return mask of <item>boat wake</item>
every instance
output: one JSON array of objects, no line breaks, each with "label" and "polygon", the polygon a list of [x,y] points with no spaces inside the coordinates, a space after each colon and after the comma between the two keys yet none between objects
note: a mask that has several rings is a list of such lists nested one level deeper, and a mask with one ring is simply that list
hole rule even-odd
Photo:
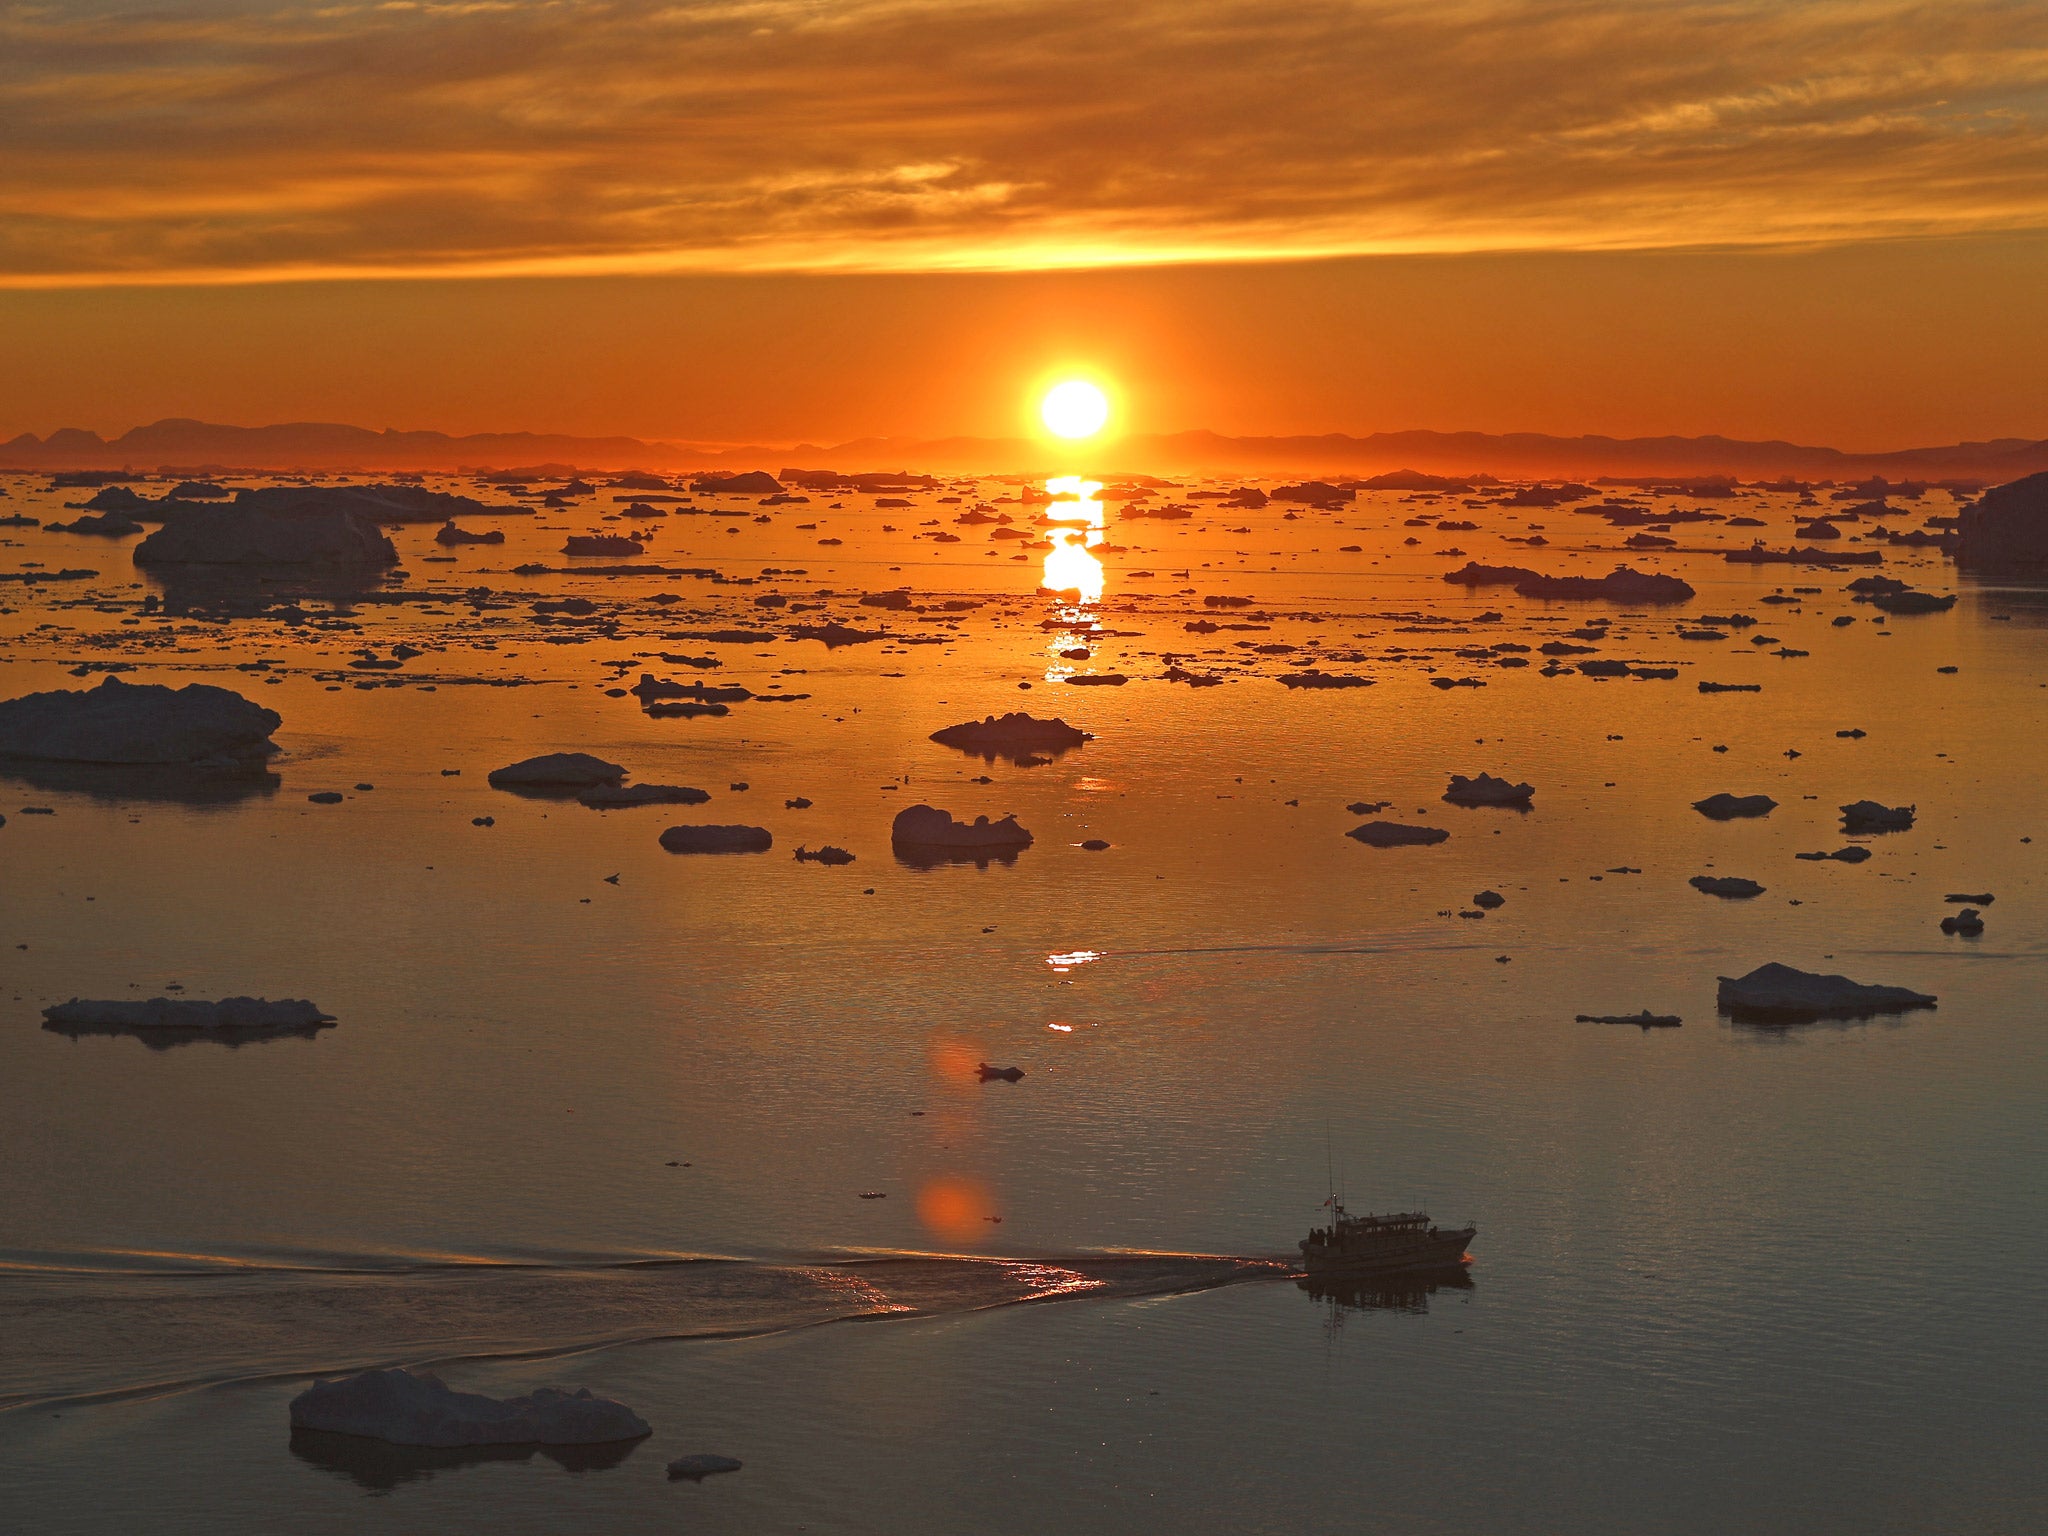
[{"label": "boat wake", "polygon": [[0,1364],[0,1413],[159,1396],[232,1383],[336,1374],[394,1364],[436,1366],[464,1360],[543,1358],[656,1341],[746,1338],[831,1323],[932,1316],[1080,1297],[1113,1299],[1176,1294],[1289,1274],[1292,1267],[1275,1260],[1183,1254],[1125,1253],[996,1259],[884,1252],[784,1262],[685,1256],[518,1262],[418,1256],[271,1264],[195,1255],[109,1255],[107,1265],[24,1261],[0,1265],[0,1334],[11,1342]]}]

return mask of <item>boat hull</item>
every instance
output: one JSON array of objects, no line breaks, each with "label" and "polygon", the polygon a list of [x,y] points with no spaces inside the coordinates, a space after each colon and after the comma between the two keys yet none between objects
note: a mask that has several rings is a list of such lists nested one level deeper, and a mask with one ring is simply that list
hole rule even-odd
[{"label": "boat hull", "polygon": [[1310,1275],[1379,1275],[1454,1268],[1463,1262],[1467,1246],[1476,1235],[1476,1227],[1449,1231],[1435,1231],[1410,1243],[1350,1248],[1304,1242],[1301,1246],[1304,1270]]}]

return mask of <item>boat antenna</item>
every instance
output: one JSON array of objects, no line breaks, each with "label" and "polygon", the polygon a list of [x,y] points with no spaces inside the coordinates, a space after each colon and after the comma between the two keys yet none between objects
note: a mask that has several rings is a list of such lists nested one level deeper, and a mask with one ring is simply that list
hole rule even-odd
[{"label": "boat antenna", "polygon": [[1334,1167],[1329,1124],[1326,1116],[1325,1130],[1326,1148],[1326,1173],[1327,1195],[1326,1205],[1330,1212],[1331,1223],[1334,1228],[1336,1217],[1336,1190],[1334,1176]]}]

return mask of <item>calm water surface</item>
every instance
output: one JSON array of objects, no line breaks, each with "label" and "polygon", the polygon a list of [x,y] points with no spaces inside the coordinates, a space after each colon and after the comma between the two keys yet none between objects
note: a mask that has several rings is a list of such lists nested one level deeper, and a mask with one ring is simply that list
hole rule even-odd
[{"label": "calm water surface", "polygon": [[[0,695],[97,682],[74,668],[127,661],[127,680],[225,683],[281,712],[276,783],[211,795],[16,766],[0,774],[1,1116],[0,1499],[41,1531],[641,1530],[662,1519],[714,1530],[2027,1531],[2048,1517],[2040,1382],[2047,1340],[2042,751],[2048,593],[1965,582],[1937,556],[1890,549],[1883,571],[1963,598],[1952,612],[1885,622],[1835,572],[1723,564],[1749,530],[1676,524],[1680,550],[1637,553],[1594,517],[1368,494],[1335,512],[1184,501],[1189,518],[1134,517],[1119,496],[1051,505],[1054,547],[990,534],[1048,527],[1017,485],[985,480],[878,507],[864,495],[609,523],[614,495],[498,522],[508,543],[440,551],[428,525],[395,531],[409,578],[296,623],[148,611],[124,542],[1,529],[0,571],[94,568],[86,581],[0,589]],[[289,1440],[283,1406],[311,1374],[403,1360],[490,1392],[586,1382],[637,1407],[657,1433],[621,1459],[425,1458]],[[1330,1156],[1355,1208],[1416,1205],[1479,1229],[1467,1286],[1345,1300],[1305,1294],[1277,1263],[1316,1216]],[[315,1038],[174,1044],[40,1029],[50,1002],[163,993],[310,996],[341,1021]],[[1770,960],[1938,993],[1939,1010],[1768,1031],[1716,1017],[1714,980]],[[712,801],[605,813],[490,790],[490,768],[555,749],[592,751]],[[1440,580],[1467,558],[1597,575],[1623,557],[1699,588],[1680,609],[1531,601]],[[917,869],[890,856],[889,819],[920,799],[963,815],[1016,813],[1038,841],[1013,862]],[[1017,707],[1074,721],[1097,739],[1037,765],[966,756],[926,740],[938,727]],[[609,693],[642,674],[805,697],[662,720]],[[559,575],[563,535],[654,526],[647,562],[707,575]],[[669,857],[655,837],[676,821],[749,821],[776,834],[765,857]],[[1530,814],[1443,805],[1445,776],[1488,770],[1537,785]],[[1543,675],[1548,642],[1661,668],[1676,680]],[[1833,808],[1862,797],[1919,807],[1911,832],[1847,839]],[[1441,846],[1375,851],[1342,835],[1373,815],[1449,828]],[[738,1476],[670,1486],[661,1463],[692,1449],[745,1458]],[[1710,823],[1689,802],[1719,790],[1774,796],[1769,818]],[[1943,937],[1946,892],[1994,892],[1981,939]],[[1708,503],[1790,543],[1793,497]],[[1693,874],[1747,875],[1768,888],[1750,902],[1697,894]],[[64,497],[19,477],[0,508],[58,517]],[[1375,682],[1339,692],[1279,687],[1303,663]],[[1687,1022],[1652,1033],[1573,1021],[1647,1007]],[[787,630],[830,618],[886,638],[830,647]],[[1855,841],[1874,851],[1860,867],[1792,858]],[[840,869],[794,861],[798,843],[854,851]],[[1023,1066],[1021,1083],[978,1083],[977,1061]],[[595,612],[535,615],[532,602],[577,596]],[[1758,618],[1700,641],[1702,614]],[[1890,526],[1953,509],[1938,492]],[[910,610],[858,603],[905,586]],[[1223,684],[1164,682],[1170,663]]]}]

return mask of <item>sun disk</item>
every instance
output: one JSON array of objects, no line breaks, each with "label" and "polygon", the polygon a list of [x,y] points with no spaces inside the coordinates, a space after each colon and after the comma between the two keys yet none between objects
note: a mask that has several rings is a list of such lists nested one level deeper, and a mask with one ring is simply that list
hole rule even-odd
[{"label": "sun disk", "polygon": [[1109,399],[1100,387],[1083,380],[1069,380],[1056,385],[1048,391],[1041,403],[1041,417],[1048,430],[1058,436],[1069,439],[1080,439],[1095,435],[1107,422],[1110,411]]}]

